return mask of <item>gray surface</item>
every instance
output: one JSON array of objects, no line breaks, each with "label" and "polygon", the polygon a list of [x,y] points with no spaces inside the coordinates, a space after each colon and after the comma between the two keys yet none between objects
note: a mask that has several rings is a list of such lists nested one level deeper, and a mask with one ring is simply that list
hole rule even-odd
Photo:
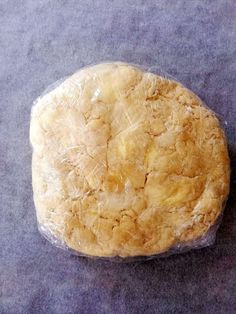
[{"label": "gray surface", "polygon": [[[236,232],[235,187],[236,135],[235,131],[236,107],[236,2],[223,0],[209,1],[90,1],[16,1],[6,1],[0,0],[0,195],[1,199],[0,238],[0,313],[188,313],[236,313]],[[233,169],[231,194],[217,238],[216,244],[208,248],[164,259],[134,264],[117,264],[74,257],[54,247],[40,236],[37,230],[31,187],[31,150],[28,140],[28,129],[32,102],[49,84],[87,64],[101,61],[106,59],[157,65],[174,76],[196,92],[210,107],[223,116],[228,123],[227,130]]]}]

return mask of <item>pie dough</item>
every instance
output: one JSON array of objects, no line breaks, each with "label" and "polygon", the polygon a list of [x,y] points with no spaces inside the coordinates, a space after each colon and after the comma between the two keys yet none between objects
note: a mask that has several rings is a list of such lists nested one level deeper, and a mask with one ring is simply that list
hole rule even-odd
[{"label": "pie dough", "polygon": [[64,245],[82,254],[97,256],[119,256],[124,257],[141,255],[148,256],[164,252],[176,246],[181,246],[204,237],[220,215],[229,190],[229,160],[225,136],[214,113],[205,107],[199,98],[179,83],[141,70],[131,65],[123,63],[105,63],[83,69],[68,78],[52,91],[38,99],[32,110],[30,130],[30,139],[33,147],[32,168],[33,190],[38,222],[45,233]]}]

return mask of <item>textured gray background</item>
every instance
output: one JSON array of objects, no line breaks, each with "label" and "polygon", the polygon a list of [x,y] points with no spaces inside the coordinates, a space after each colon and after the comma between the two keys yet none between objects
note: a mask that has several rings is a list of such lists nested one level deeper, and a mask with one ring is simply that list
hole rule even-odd
[{"label": "textured gray background", "polygon": [[[235,207],[236,125],[236,1],[217,0],[213,1],[128,1],[90,1],[36,0],[22,1],[18,0],[6,1],[0,0],[0,187],[0,313],[140,313],[236,313],[236,211]],[[28,131],[32,102],[49,84],[87,64],[106,60],[121,60],[158,66],[173,75],[198,94],[205,102],[228,122],[227,133],[229,140],[232,165],[232,188],[222,224],[218,233],[216,243],[212,247],[164,259],[134,264],[115,264],[75,257],[54,247],[40,236],[37,230],[31,187],[31,150],[28,139]]]}]

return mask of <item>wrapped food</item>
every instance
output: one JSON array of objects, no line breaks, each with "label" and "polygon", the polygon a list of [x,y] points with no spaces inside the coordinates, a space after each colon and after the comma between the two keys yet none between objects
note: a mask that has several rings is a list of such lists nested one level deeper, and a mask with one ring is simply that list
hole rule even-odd
[{"label": "wrapped food", "polygon": [[106,257],[135,258],[139,256],[154,257],[211,244],[214,239],[218,224],[229,190],[229,160],[225,135],[215,114],[205,106],[199,98],[177,81],[143,70],[139,67],[120,62],[99,64],[82,69],[56,86],[50,91],[37,99],[32,109],[30,132],[30,139],[33,147],[32,174],[34,197],[39,228],[43,235],[56,245],[68,249],[79,255]]}]

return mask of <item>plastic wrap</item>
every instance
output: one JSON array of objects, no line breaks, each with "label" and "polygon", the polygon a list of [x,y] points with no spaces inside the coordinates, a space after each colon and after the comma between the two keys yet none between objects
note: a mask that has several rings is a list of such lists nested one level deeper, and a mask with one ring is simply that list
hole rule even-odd
[{"label": "plastic wrap", "polygon": [[121,261],[131,261],[164,256],[210,245],[214,242],[215,237],[229,189],[229,160],[225,135],[215,114],[195,95],[181,84],[154,67],[150,68],[118,62],[108,62],[81,69],[73,75],[57,82],[35,101],[31,114],[30,139],[33,147],[32,172],[34,199],[40,233],[55,245],[69,250],[76,255],[105,258]]}]

